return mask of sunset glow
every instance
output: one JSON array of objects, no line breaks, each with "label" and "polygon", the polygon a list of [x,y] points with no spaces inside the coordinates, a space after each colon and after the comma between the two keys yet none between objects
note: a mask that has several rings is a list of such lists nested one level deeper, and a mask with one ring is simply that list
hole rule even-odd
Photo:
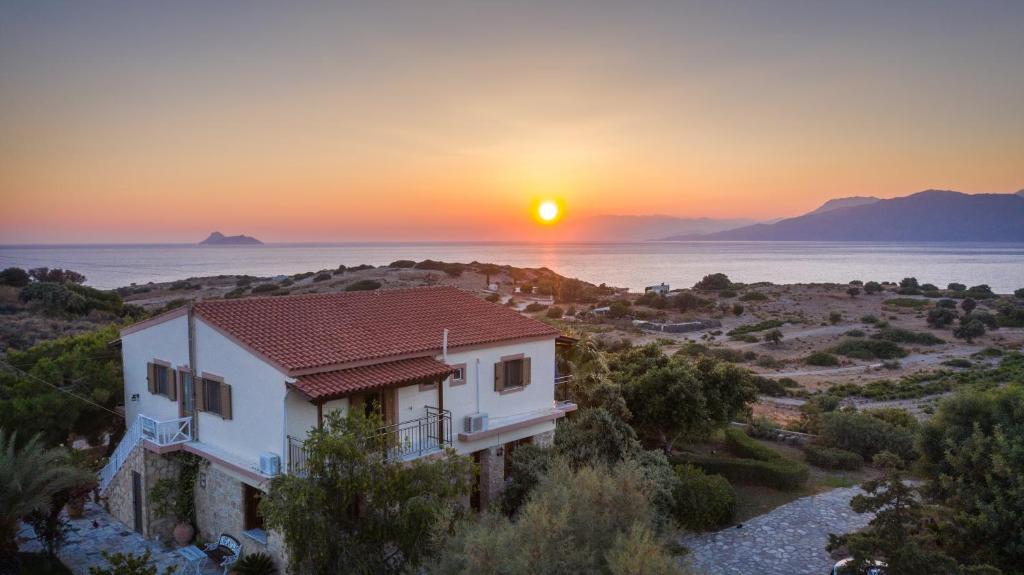
[{"label": "sunset glow", "polygon": [[[967,2],[926,9],[911,2],[881,11],[870,3],[665,3],[639,10],[617,2],[587,11],[569,4],[490,3],[328,4],[303,9],[229,2],[214,4],[144,3],[127,10],[101,4],[4,3],[0,8],[0,74],[0,243],[197,241],[213,230],[254,235],[267,241],[550,240],[590,216],[606,215],[773,219],[801,214],[836,196],[895,197],[934,187],[979,192],[1011,192],[1023,187],[1024,75],[1019,74],[1024,3],[1003,3],[980,10]],[[557,225],[539,225],[533,197],[558,198]]]}]

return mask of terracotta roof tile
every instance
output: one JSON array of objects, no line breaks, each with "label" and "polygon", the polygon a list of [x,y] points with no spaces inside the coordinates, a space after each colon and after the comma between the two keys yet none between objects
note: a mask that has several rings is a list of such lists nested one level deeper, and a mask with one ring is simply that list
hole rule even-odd
[{"label": "terracotta roof tile", "polygon": [[449,329],[449,348],[453,348],[533,337],[558,336],[556,329],[505,307],[487,302],[468,292],[451,287],[417,288],[207,301],[195,303],[194,310],[201,318],[247,345],[289,372],[418,353],[440,353],[443,329]]},{"label": "terracotta roof tile", "polygon": [[387,362],[341,370],[322,372],[299,377],[293,385],[312,400],[325,400],[344,396],[359,391],[422,380],[444,378],[452,372],[453,368],[430,357],[419,357],[409,359]]}]

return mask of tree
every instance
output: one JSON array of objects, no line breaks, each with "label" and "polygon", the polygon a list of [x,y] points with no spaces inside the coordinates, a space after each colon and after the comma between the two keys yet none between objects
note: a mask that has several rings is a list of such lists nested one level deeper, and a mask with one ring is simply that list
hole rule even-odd
[{"label": "tree", "polygon": [[437,574],[497,573],[505,575],[594,573],[608,575],[655,575],[684,573],[663,544],[655,538],[657,532],[649,492],[652,486],[635,463],[627,462],[610,468],[586,467],[574,471],[565,461],[557,461],[531,495],[515,521],[493,514],[484,515],[479,522],[464,522],[448,543],[430,572]]},{"label": "tree", "polygon": [[852,298],[856,298],[855,297],[860,294],[860,288],[854,287],[849,287],[846,291],[848,295]]},{"label": "tree", "polygon": [[1014,291],[1014,295],[1015,297],[1020,299],[1024,299],[1024,288],[1021,288]]},{"label": "tree", "polygon": [[[39,433],[44,444],[51,447],[67,443],[72,434],[85,438],[93,445],[98,445],[107,434],[113,434],[110,449],[116,447],[117,433],[124,428],[123,419],[115,413],[116,406],[123,404],[123,383],[120,353],[108,345],[118,337],[118,327],[113,325],[92,332],[45,341],[24,351],[8,350],[6,361],[18,370],[0,370],[0,426],[30,434]],[[56,386],[75,395],[66,394],[52,386]]]},{"label": "tree", "polygon": [[968,287],[964,284],[960,283],[953,283],[947,285],[947,291],[960,292],[965,291]]},{"label": "tree", "polygon": [[[944,505],[938,532],[944,547],[961,562],[993,565],[1009,573],[1017,573],[1024,560],[1024,494],[1024,436],[1024,387],[1017,383],[985,390],[967,390],[943,401],[934,417],[924,424],[919,440],[923,467],[930,479],[926,493],[935,501]],[[1009,356],[1004,362],[1012,360],[1014,368],[1019,369],[1021,356]]]},{"label": "tree", "polygon": [[914,277],[908,277],[902,279],[899,283],[899,287],[904,288],[918,288],[919,286],[918,280]]},{"label": "tree", "polygon": [[927,316],[926,320],[929,325],[936,328],[948,327],[958,316],[955,310],[951,309],[947,306],[941,306],[929,310]]},{"label": "tree", "polygon": [[784,336],[780,330],[776,328],[771,330],[764,335],[764,340],[774,345],[778,345],[782,340]]},{"label": "tree", "polygon": [[982,322],[976,319],[973,319],[963,324],[953,330],[954,337],[966,340],[968,343],[972,343],[974,338],[980,337],[984,335],[986,331],[985,326]]},{"label": "tree", "polygon": [[962,310],[966,313],[970,313],[977,307],[977,303],[974,299],[970,298],[965,298],[960,305]]},{"label": "tree", "polygon": [[842,320],[842,313],[838,311],[831,311],[828,317],[829,323],[833,325],[840,323]]},{"label": "tree", "polygon": [[[92,475],[71,464],[66,450],[59,448],[47,448],[39,435],[34,436],[22,445],[18,444],[17,433],[9,433],[0,427],[0,557],[11,557],[17,550],[16,537],[20,520],[35,512],[48,513],[53,498],[61,491],[94,480]],[[5,564],[6,560],[0,559],[0,564]]]},{"label": "tree", "polygon": [[16,267],[8,267],[0,272],[0,285],[5,285],[20,288],[28,285],[30,278],[29,274],[23,269]]},{"label": "tree", "polygon": [[50,269],[45,267],[30,269],[28,273],[34,281],[61,284],[66,283],[81,284],[86,281],[86,276],[72,270],[66,270],[59,268]]},{"label": "tree", "polygon": [[626,404],[633,416],[630,422],[642,437],[652,439],[668,453],[678,439],[703,436],[713,429],[727,424],[738,414],[745,413],[756,398],[756,388],[748,371],[733,364],[708,357],[702,357],[692,364],[682,355],[668,359],[655,344],[626,351],[612,365],[612,378],[622,386]]},{"label": "tree", "polygon": [[698,282],[694,285],[694,289],[705,291],[715,291],[728,289],[732,286],[732,282],[729,280],[728,276],[722,273],[714,273],[712,274],[706,275]]},{"label": "tree", "polygon": [[854,496],[849,506],[857,513],[875,513],[866,529],[856,533],[838,536],[830,533],[828,549],[832,551],[845,545],[853,559],[848,572],[857,575],[868,575],[876,561],[885,562],[888,572],[904,575],[955,575],[963,571],[954,559],[942,552],[926,527],[926,515],[921,499],[913,488],[904,481],[899,457],[889,453],[881,453],[875,457],[875,465],[883,469],[882,477],[866,482],[862,487],[866,493]]},{"label": "tree", "polygon": [[305,573],[363,573],[384,574],[414,571],[436,552],[459,510],[458,500],[469,492],[473,462],[451,450],[442,457],[404,463],[386,460],[381,455],[388,447],[388,439],[377,434],[382,422],[377,416],[366,417],[354,410],[345,418],[336,411],[326,415],[323,428],[312,430],[305,444],[307,463],[305,475],[285,475],[275,478],[260,506],[268,527],[282,532],[295,571]]},{"label": "tree", "polygon": [[882,291],[882,286],[878,282],[874,281],[869,281],[864,284],[864,292],[870,295]]}]

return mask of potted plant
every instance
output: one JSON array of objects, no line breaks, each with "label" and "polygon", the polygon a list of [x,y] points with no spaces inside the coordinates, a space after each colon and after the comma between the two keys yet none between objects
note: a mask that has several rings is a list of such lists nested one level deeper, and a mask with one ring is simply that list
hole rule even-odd
[{"label": "potted plant", "polygon": [[173,540],[180,546],[184,546],[191,542],[197,532],[194,526],[195,517],[194,496],[194,489],[199,467],[203,460],[195,455],[180,452],[177,456],[180,465],[177,477],[170,478],[163,478],[155,482],[149,494],[156,515],[163,517],[171,517],[175,519],[176,524],[173,530]]},{"label": "potted plant", "polygon": [[245,555],[238,560],[232,567],[230,573],[237,575],[278,575],[278,570],[271,556],[265,553],[260,552]]}]

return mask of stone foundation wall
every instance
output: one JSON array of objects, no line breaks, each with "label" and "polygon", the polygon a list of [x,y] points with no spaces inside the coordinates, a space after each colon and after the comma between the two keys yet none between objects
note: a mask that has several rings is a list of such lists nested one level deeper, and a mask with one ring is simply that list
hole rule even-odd
[{"label": "stone foundation wall", "polygon": [[[484,449],[480,453],[480,503],[483,510],[496,508],[500,503],[501,494],[504,488],[504,446],[497,446]],[[501,455],[498,455],[500,449]]]},{"label": "stone foundation wall", "polygon": [[157,516],[150,500],[150,493],[156,482],[163,478],[178,478],[179,464],[173,457],[157,454],[149,451],[140,444],[131,453],[113,479],[104,496],[106,507],[113,517],[133,530],[135,523],[133,492],[133,472],[139,472],[142,480],[142,535],[162,541],[170,541],[175,523],[174,518]]},{"label": "stone foundation wall", "polygon": [[268,531],[266,545],[244,534],[245,527],[244,504],[244,485],[251,484],[235,473],[215,463],[211,463],[200,469],[195,489],[196,521],[200,539],[204,542],[214,542],[221,534],[227,533],[242,543],[243,555],[260,552],[271,554],[283,574],[287,563],[287,554],[283,540],[279,533]]}]

